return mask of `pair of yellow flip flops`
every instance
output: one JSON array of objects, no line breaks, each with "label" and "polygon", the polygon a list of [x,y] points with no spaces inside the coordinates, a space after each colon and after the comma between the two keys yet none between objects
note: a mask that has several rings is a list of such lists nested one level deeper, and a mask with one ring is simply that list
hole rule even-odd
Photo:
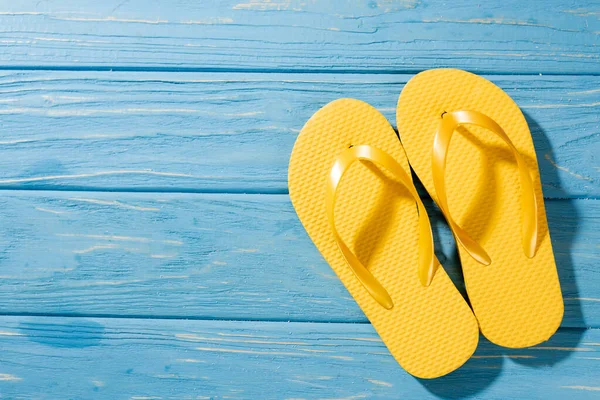
[{"label": "pair of yellow flip flops", "polygon": [[[435,378],[455,370],[468,360],[476,349],[480,330],[492,343],[511,348],[528,347],[549,339],[559,326],[563,315],[563,302],[547,224],[536,156],[528,125],[518,106],[505,92],[486,79],[461,70],[439,69],[422,72],[411,79],[402,91],[397,104],[397,125],[401,142],[384,116],[368,104],[354,99],[340,99],[329,103],[313,115],[303,128],[294,146],[289,167],[289,189],[291,199],[300,219],[314,243],[357,302],[397,361],[411,374],[423,378]],[[408,162],[444,214],[456,239],[471,307],[467,304],[435,257],[430,222],[412,181]]]}]

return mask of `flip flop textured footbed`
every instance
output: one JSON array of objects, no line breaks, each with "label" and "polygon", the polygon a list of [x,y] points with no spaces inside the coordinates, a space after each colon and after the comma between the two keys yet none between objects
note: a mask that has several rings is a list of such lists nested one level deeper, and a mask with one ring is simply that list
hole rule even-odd
[{"label": "flip flop textured footbed", "polygon": [[388,311],[375,301],[357,279],[344,259],[335,242],[326,216],[325,189],[330,170],[337,155],[353,145],[369,145],[387,152],[410,174],[408,161],[395,132],[383,115],[366,103],[351,99],[340,99],[326,105],[311,117],[300,133],[292,152],[289,168],[289,188],[291,200],[304,227],[319,250],[369,319],[396,360],[410,373],[418,377],[433,378],[449,373],[464,363],[474,353],[478,340],[478,327],[472,312],[441,266],[429,288],[422,286],[418,276],[418,216],[416,206],[405,187],[395,181],[387,171],[367,162],[355,162],[340,181],[335,209],[335,222],[341,237],[392,297],[395,306]]},{"label": "flip flop textured footbed", "polygon": [[422,72],[411,79],[401,93],[397,107],[397,123],[400,136],[412,167],[434,200],[436,196],[432,174],[432,157],[434,137],[443,113],[461,110],[477,111],[490,117],[502,127],[528,165],[538,200],[538,246],[536,256],[529,260],[524,253],[521,238],[522,221],[520,200],[521,192],[517,165],[508,145],[490,131],[474,125],[462,125],[454,132],[448,152],[445,179],[450,215],[487,251],[493,262],[487,267],[474,260],[459,244],[458,248],[468,295],[482,332],[489,340],[499,345],[516,348],[531,346],[547,340],[558,328],[563,316],[563,302],[547,223],[535,150],[526,120],[516,103],[501,89],[486,79],[461,70],[440,69]]}]

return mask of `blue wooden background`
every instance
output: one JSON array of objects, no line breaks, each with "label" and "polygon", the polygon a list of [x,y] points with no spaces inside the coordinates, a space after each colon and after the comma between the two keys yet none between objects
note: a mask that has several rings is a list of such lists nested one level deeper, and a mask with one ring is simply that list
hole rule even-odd
[{"label": "blue wooden background", "polygon": [[[0,398],[12,399],[392,399],[457,398],[600,399],[600,5],[599,1],[484,1],[374,0],[348,1],[273,0],[195,1],[188,0],[0,1]],[[393,122],[397,96],[408,79],[420,70],[437,67],[458,67],[482,74],[506,90],[525,112],[537,148],[552,238],[567,310],[562,327],[550,341],[530,349],[502,349],[482,339],[475,356],[460,370],[431,382],[411,377],[396,364],[364,316],[304,233],[287,196],[286,171],[290,151],[301,126],[321,105],[340,97],[355,97],[373,104]],[[458,261],[451,235],[429,199],[439,257],[463,292]]]}]

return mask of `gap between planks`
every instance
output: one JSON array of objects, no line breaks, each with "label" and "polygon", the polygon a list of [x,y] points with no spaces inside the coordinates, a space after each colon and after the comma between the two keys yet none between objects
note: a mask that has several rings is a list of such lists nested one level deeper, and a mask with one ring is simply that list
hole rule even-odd
[{"label": "gap between planks", "polygon": [[[352,325],[371,325],[370,321],[353,321],[349,322],[341,321],[322,321],[306,319],[307,320],[296,319],[292,320],[286,319],[246,319],[240,318],[234,319],[201,317],[189,317],[161,315],[155,315],[151,316],[145,315],[129,315],[107,314],[94,314],[58,313],[54,314],[48,313],[0,313],[0,318],[7,317],[19,317],[46,318],[50,319],[63,318],[75,320],[80,319],[119,320],[146,320],[150,321],[155,320],[160,321],[164,320],[181,321],[193,321],[200,322],[204,321],[225,322],[241,322],[267,324],[321,324]],[[577,332],[591,330],[597,330],[600,328],[588,327],[564,327],[560,326],[557,331],[568,331]]]},{"label": "gap between planks", "polygon": [[[60,71],[83,72],[130,72],[134,73],[149,72],[184,73],[218,73],[229,74],[233,73],[272,74],[320,74],[327,75],[346,74],[369,75],[413,75],[428,69],[421,68],[411,69],[321,69],[265,68],[230,68],[182,67],[135,67],[113,66],[60,66],[62,65],[48,66],[36,66],[20,65],[14,66],[0,65],[0,71]],[[565,72],[548,72],[544,73],[532,72],[508,72],[500,70],[487,70],[484,72],[478,72],[479,75],[522,76],[587,76],[591,77],[600,76],[600,73],[582,72],[573,73]]]},{"label": "gap between planks", "polygon": [[[237,318],[233,319],[229,318],[221,318],[185,316],[157,315],[128,315],[112,314],[90,313],[40,313],[18,312],[15,313],[5,312],[0,314],[0,318],[5,317],[25,317],[48,318],[62,318],[83,319],[87,318],[102,319],[142,320],[169,320],[192,321],[207,321],[230,322],[283,323],[307,323],[320,324],[327,323],[361,325],[370,325],[369,321],[328,321],[294,318],[293,320],[282,318],[269,318],[253,319]],[[587,330],[587,327],[566,327],[565,329]]]},{"label": "gap between planks", "polygon": [[[63,193],[75,192],[98,193],[132,193],[167,194],[229,195],[289,195],[288,189],[260,189],[248,187],[248,188],[217,189],[213,190],[204,188],[200,189],[194,188],[129,188],[125,187],[121,188],[109,188],[82,186],[71,186],[67,187],[48,185],[24,187],[4,186],[0,185],[0,192],[38,192],[51,194],[52,192]],[[544,201],[594,200],[600,200],[599,196],[592,196],[572,195],[569,197],[548,197],[544,196]],[[417,179],[417,190],[422,199],[427,200],[431,200],[430,195],[421,187],[420,183]]]}]

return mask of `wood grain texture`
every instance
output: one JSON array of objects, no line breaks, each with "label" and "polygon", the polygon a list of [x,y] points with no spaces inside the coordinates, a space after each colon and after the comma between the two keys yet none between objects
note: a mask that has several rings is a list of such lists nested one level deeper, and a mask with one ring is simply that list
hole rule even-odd
[{"label": "wood grain texture", "polygon": [[[286,321],[367,322],[366,318],[307,236],[286,195],[252,195],[4,191],[0,197],[0,301],[0,314],[81,315]],[[596,266],[600,255],[599,241],[600,201],[594,200],[547,201],[549,223],[566,306],[563,327],[600,327],[600,275]],[[463,286],[453,239],[441,217],[428,203],[439,258],[459,287]]]},{"label": "wood grain texture", "polygon": [[526,73],[600,73],[598,41],[600,7],[596,1],[548,0],[542,8],[537,3],[513,0],[475,4],[466,0],[452,2],[419,0],[369,0],[346,2],[287,0],[234,0],[209,2],[121,0],[71,2],[26,0],[17,2],[4,0],[0,4],[0,43],[4,46],[0,56],[0,65],[11,67],[36,67],[166,69],[276,70],[305,71],[393,71],[410,72],[437,67],[456,67],[481,72]]},{"label": "wood grain texture", "polygon": [[600,379],[600,331],[561,330],[546,343],[534,348],[514,350],[499,348],[482,339],[473,358],[457,371],[443,378],[432,380],[419,380],[407,374],[393,359],[370,325],[358,324],[270,323],[203,321],[164,321],[68,318],[1,317],[0,322],[0,391],[4,397],[14,399],[97,398],[126,399],[324,399],[408,399],[473,397],[489,399],[597,399]]},{"label": "wood grain texture", "polygon": [[[541,4],[516,0],[477,4],[464,0],[370,0],[338,2],[292,0],[154,1],[130,0],[80,1],[0,1],[0,190],[0,323],[0,399],[127,398],[132,400],[257,398],[300,399],[392,399],[457,398],[597,399],[600,392],[600,329],[600,317],[600,230],[600,111],[600,7],[597,1],[551,0]],[[421,381],[409,376],[396,364],[363,315],[304,232],[287,197],[286,173],[290,150],[302,125],[321,105],[340,97],[355,97],[372,103],[393,122],[397,96],[413,72],[436,67],[457,67],[484,74],[508,92],[522,108],[530,124],[539,159],[550,226],[566,307],[563,327],[549,342],[528,350],[500,349],[483,339],[473,358],[460,370],[439,380]],[[453,238],[429,201],[439,259],[464,293]],[[162,192],[230,192],[226,194],[168,193]]]},{"label": "wood grain texture", "polygon": [[[399,93],[411,75],[267,74],[58,72],[5,72],[0,72],[0,188],[172,191],[201,191],[279,193],[287,193],[287,166],[291,149],[299,131],[309,117],[325,103],[341,97],[354,97],[368,102],[381,110],[395,125],[395,107]],[[600,77],[554,76],[487,76],[506,90],[522,108],[530,124],[538,155],[545,195],[550,198],[595,197],[600,195],[599,165],[600,143]]]}]

